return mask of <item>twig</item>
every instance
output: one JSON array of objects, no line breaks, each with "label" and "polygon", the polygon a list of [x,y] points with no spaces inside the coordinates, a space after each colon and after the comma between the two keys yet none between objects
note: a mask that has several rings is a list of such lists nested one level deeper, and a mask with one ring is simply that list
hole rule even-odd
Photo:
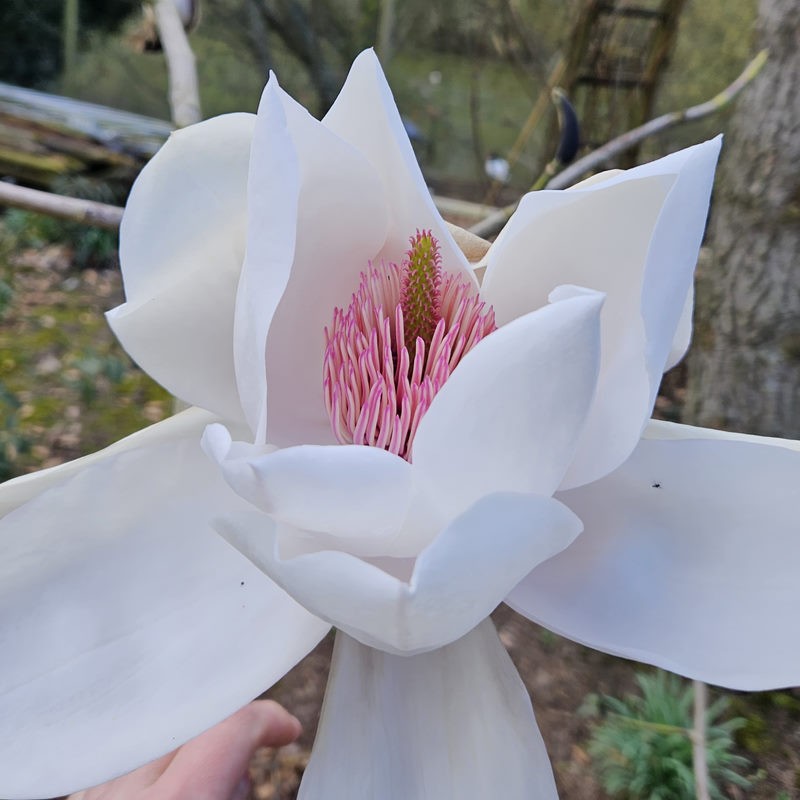
[{"label": "twig", "polygon": [[[754,79],[767,61],[767,50],[762,50],[746,67],[739,77],[725,89],[710,100],[683,110],[667,113],[652,120],[619,136],[575,162],[551,179],[547,185],[546,189],[562,189],[574,183],[586,173],[594,169],[611,158],[639,143],[647,137],[684,122],[695,121],[717,112],[732,102],[742,89]],[[501,209],[470,228],[471,232],[484,238],[497,234],[516,209],[517,203],[513,203]]]},{"label": "twig", "polygon": [[693,680],[694,692],[694,725],[691,735],[693,750],[693,767],[697,800],[710,800],[708,785],[708,773],[706,743],[706,727],[707,685],[701,681]]},{"label": "twig", "polygon": [[119,227],[122,216],[123,208],[93,201],[59,195],[23,187],[0,181],[0,205],[7,205],[80,223],[116,231]]},{"label": "twig", "polygon": [[[124,208],[93,201],[70,197],[24,187],[0,181],[0,205],[18,208],[114,231],[118,230],[123,214]],[[475,218],[486,216],[493,209],[488,206],[454,198],[437,196],[433,198],[440,213]]]},{"label": "twig", "polygon": [[[561,56],[550,74],[516,139],[509,151],[506,159],[510,169],[518,161],[524,147],[547,109],[552,91],[561,79],[565,69],[565,61]],[[503,183],[494,180],[484,198],[484,203],[491,205],[494,201]]]}]

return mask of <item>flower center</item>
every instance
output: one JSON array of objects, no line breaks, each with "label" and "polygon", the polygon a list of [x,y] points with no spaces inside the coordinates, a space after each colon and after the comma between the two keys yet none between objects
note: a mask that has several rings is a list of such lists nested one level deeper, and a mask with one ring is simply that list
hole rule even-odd
[{"label": "flower center", "polygon": [[482,302],[472,286],[452,274],[442,273],[438,242],[430,231],[419,231],[409,240],[411,245],[402,264],[382,264],[380,270],[370,263],[346,311],[336,307],[330,329],[325,328],[323,387],[326,406],[335,437],[340,443],[377,446],[409,460],[413,439],[421,419],[432,400],[464,355],[496,327],[493,308]]}]

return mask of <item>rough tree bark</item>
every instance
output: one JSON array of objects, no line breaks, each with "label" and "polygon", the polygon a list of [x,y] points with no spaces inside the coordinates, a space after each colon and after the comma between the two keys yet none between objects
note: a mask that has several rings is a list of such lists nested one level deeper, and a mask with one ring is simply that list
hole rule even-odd
[{"label": "rough tree bark", "polygon": [[724,148],[710,230],[712,256],[698,274],[694,340],[689,360],[689,385],[685,421],[708,426],[800,439],[800,88],[800,4],[795,0],[759,0],[758,45],[770,49],[769,62],[740,98]]}]

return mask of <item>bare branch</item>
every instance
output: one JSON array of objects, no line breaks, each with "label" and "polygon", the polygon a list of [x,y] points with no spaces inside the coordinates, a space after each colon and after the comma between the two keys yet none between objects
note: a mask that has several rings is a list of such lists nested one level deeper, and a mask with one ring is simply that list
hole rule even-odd
[{"label": "bare branch", "polygon": [[[767,61],[767,51],[763,50],[750,62],[738,78],[724,90],[708,101],[683,110],[667,113],[623,134],[578,160],[558,174],[547,183],[546,189],[562,189],[573,184],[581,177],[615,156],[636,145],[646,138],[681,123],[700,119],[718,111],[729,105],[742,89],[752,81]],[[515,211],[517,203],[512,203],[489,216],[472,227],[470,231],[484,238],[497,234]]]},{"label": "bare branch", "polygon": [[19,186],[0,181],[0,205],[6,205],[84,224],[116,231],[119,227],[123,212],[122,208],[93,201],[63,196]]}]

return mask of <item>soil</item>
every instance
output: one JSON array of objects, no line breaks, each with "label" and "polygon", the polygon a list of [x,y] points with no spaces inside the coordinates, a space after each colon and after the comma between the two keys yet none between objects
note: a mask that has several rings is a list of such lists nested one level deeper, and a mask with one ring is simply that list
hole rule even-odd
[{"label": "soil", "polygon": [[[102,313],[121,301],[121,283],[118,271],[76,270],[64,248],[15,251],[3,276],[13,291],[0,323],[0,390],[0,409],[6,438],[0,441],[0,456],[14,475],[73,458],[165,416],[170,410],[170,397],[140,373],[116,344],[102,320]],[[539,628],[502,605],[494,614],[495,624],[528,688],[553,765],[562,800],[599,800],[603,797],[587,748],[593,721],[578,713],[587,695],[597,693],[619,697],[635,689],[634,677],[640,666],[584,648]],[[780,800],[800,799],[800,700],[794,692],[773,692],[760,695],[732,694],[734,712],[748,721],[738,738],[741,752],[751,760],[755,785],[746,795],[733,787],[725,787],[726,797]],[[294,797],[312,745],[328,671],[332,634],[266,694],[288,707],[305,725],[298,743],[278,751],[260,750],[251,762],[254,800],[290,800]],[[678,418],[684,384],[679,370],[671,375],[656,408],[663,417]]]}]

